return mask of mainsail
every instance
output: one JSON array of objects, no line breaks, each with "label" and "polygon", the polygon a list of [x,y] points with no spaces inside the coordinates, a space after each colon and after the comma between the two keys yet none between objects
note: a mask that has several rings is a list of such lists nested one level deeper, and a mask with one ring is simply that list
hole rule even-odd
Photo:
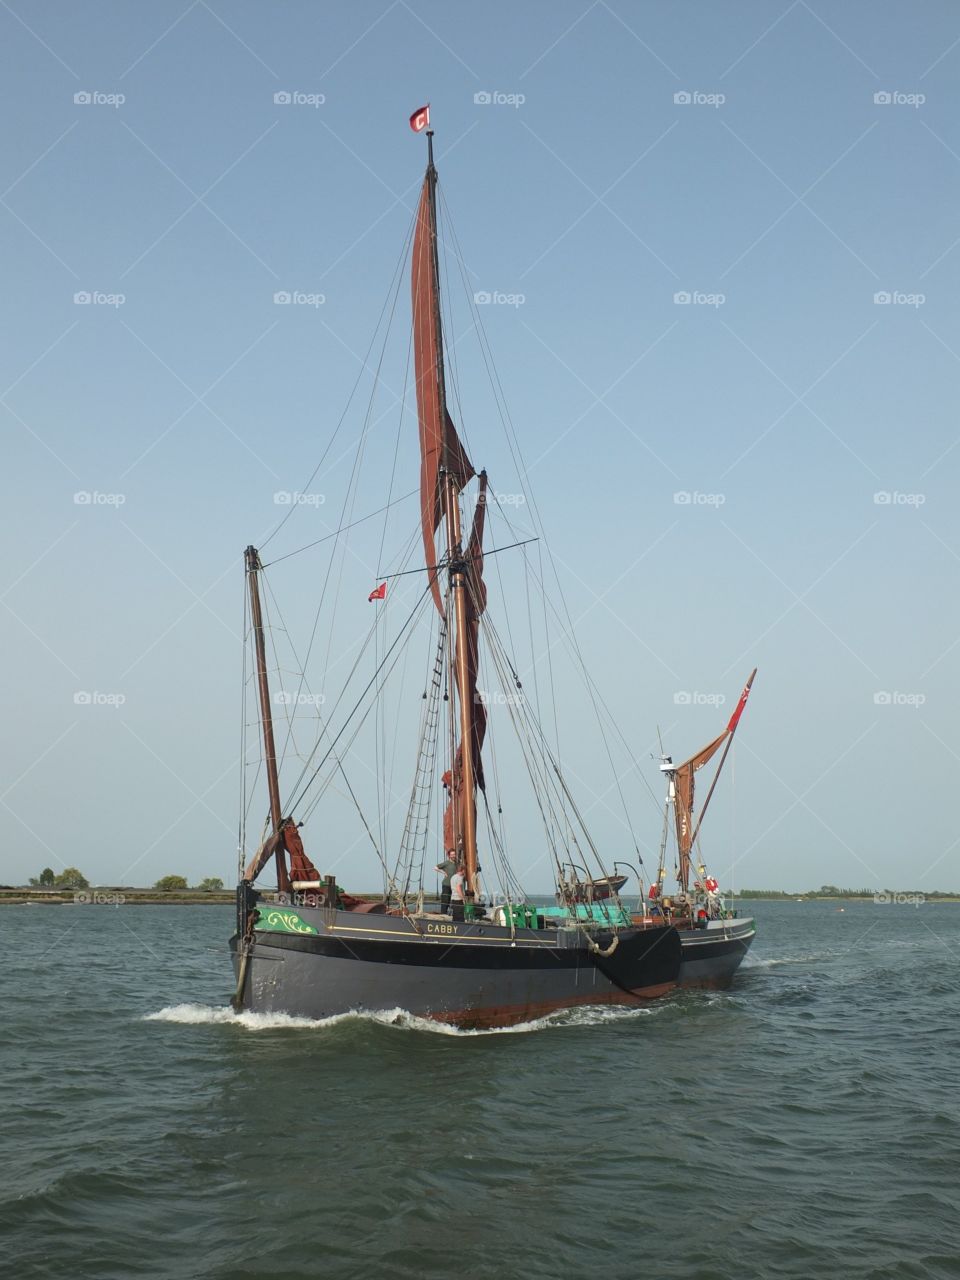
[{"label": "mainsail", "polygon": [[486,510],[487,479],[482,472],[470,536],[463,551],[458,496],[475,473],[447,409],[440,306],[436,213],[436,171],[433,163],[432,136],[428,131],[429,160],[417,211],[411,267],[414,361],[421,461],[421,522],[425,561],[433,600],[441,617],[447,617],[440,588],[436,536],[441,523],[446,523],[446,552],[453,608],[454,662],[459,709],[459,738],[449,772],[443,776],[449,797],[443,823],[445,850],[463,861],[470,891],[475,891],[477,870],[475,789],[484,787],[481,751],[486,729],[486,709],[477,696],[478,648],[480,618],[487,601],[482,576],[482,542]]},{"label": "mainsail", "polygon": [[695,775],[716,753],[726,743],[727,750],[745,707],[756,672],[756,667],[748,679],[735,709],[725,729],[720,735],[683,763],[669,768],[674,786],[674,808],[679,862],[678,880],[684,890],[688,889],[690,876],[690,853],[726,755],[725,751],[700,814],[700,819],[694,826],[694,805]]}]

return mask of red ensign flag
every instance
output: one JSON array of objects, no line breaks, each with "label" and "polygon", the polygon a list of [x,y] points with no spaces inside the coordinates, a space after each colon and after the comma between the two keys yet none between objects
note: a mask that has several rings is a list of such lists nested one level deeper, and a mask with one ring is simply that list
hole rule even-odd
[{"label": "red ensign flag", "polygon": [[430,120],[430,106],[427,104],[416,111],[410,116],[409,121],[411,129],[415,132],[420,132],[429,126]]},{"label": "red ensign flag", "polygon": [[728,724],[727,731],[731,732],[735,731],[746,705],[747,701],[757,670],[756,667],[751,674],[743,690],[737,706]]},{"label": "red ensign flag", "polygon": [[387,584],[385,581],[372,591],[368,597],[368,602],[372,602],[376,600],[382,600],[386,598],[387,588]]}]

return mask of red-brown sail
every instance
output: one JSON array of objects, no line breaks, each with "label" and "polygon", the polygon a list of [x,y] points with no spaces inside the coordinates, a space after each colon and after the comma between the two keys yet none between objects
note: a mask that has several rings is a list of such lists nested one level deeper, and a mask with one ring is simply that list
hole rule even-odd
[{"label": "red-brown sail", "polygon": [[689,885],[690,855],[694,832],[693,822],[694,774],[706,764],[726,741],[731,730],[727,729],[694,756],[676,767],[674,773],[675,795],[675,818],[679,858],[679,882],[685,890]]},{"label": "red-brown sail", "polygon": [[[470,538],[466,549],[467,609],[466,628],[469,695],[473,707],[472,727],[474,783],[481,790],[485,789],[481,752],[487,725],[487,710],[477,693],[480,618],[486,607],[487,594],[483,576],[483,552],[482,543],[486,510],[487,472],[481,472]],[[453,770],[444,779],[448,787],[448,800],[443,823],[445,851],[458,850],[462,847],[462,745],[456,752]]]},{"label": "red-brown sail", "polygon": [[[679,880],[684,890],[688,887],[690,866],[690,851],[695,840],[721,771],[734,734],[744,711],[757,670],[755,667],[748,679],[735,709],[724,732],[695,755],[673,769],[675,789],[675,814],[679,859]],[[726,747],[706,798],[697,823],[693,822],[694,774],[707,763],[725,742]]]},{"label": "red-brown sail", "polygon": [[440,330],[438,322],[439,295],[434,251],[429,180],[428,176],[424,181],[418,208],[412,254],[411,277],[413,324],[414,363],[421,457],[421,517],[424,551],[434,600],[439,613],[444,613],[437,573],[436,531],[442,516],[442,500],[439,474],[442,466],[454,477],[459,492],[475,473],[444,404],[442,354],[438,350]]},{"label": "red-brown sail", "polygon": [[254,881],[270,858],[285,850],[289,857],[289,879],[299,881],[316,881],[319,877],[319,873],[305,852],[296,822],[288,817],[281,822],[280,829],[268,836],[251,860],[243,873],[245,880]]},{"label": "red-brown sail", "polygon": [[312,883],[319,880],[319,873],[306,853],[296,823],[290,818],[284,825],[282,829],[284,844],[289,857],[289,872],[291,881],[295,881]]}]

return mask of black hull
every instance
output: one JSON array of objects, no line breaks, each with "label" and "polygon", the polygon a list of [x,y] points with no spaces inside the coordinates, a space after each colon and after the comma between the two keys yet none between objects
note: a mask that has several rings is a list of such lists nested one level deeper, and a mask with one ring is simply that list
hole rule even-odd
[{"label": "black hull", "polygon": [[704,929],[680,929],[681,957],[679,985],[685,988],[725,988],[730,986],[755,936],[755,927],[753,919],[736,919],[723,921],[713,921]]},{"label": "black hull", "polygon": [[[582,929],[514,929],[482,923],[453,923],[441,915],[413,920],[304,907],[271,909],[261,906],[261,922],[294,913],[298,931],[256,928],[239,1006],[249,1011],[321,1018],[349,1012],[399,1010],[469,1028],[497,1027],[530,1020],[552,1011],[591,1004],[633,1004],[665,994],[677,985],[681,966],[681,945],[678,930],[668,925],[595,934],[592,948]],[[237,971],[237,938],[230,941]]]}]

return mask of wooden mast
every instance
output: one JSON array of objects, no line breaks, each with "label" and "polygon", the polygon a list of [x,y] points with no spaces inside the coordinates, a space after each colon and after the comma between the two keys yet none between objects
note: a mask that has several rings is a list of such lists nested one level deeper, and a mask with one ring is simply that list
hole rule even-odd
[{"label": "wooden mast", "polygon": [[427,178],[429,198],[431,257],[434,280],[434,318],[436,337],[436,372],[443,437],[440,472],[447,544],[447,555],[454,612],[455,650],[455,675],[460,711],[460,787],[455,787],[456,779],[452,778],[451,794],[456,802],[459,789],[460,812],[453,811],[463,833],[464,868],[469,894],[475,896],[477,882],[476,810],[473,717],[473,710],[468,661],[466,564],[463,557],[461,521],[457,484],[451,457],[444,373],[436,196],[437,175],[433,155],[433,130],[427,130],[428,156]]},{"label": "wooden mast", "polygon": [[[278,771],[270,700],[265,648],[265,640],[257,574],[262,567],[257,549],[249,545],[245,552],[245,558],[255,649],[260,708],[272,830],[275,836],[280,832],[282,818]],[[275,852],[279,892],[288,894],[290,887],[282,841],[278,841]]]}]

